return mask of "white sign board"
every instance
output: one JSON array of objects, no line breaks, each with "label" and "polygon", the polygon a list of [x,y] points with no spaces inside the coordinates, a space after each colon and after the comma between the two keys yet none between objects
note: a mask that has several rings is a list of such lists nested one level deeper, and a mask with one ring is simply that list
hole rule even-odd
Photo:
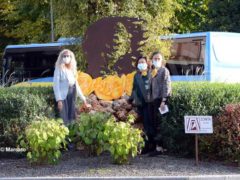
[{"label": "white sign board", "polygon": [[200,134],[209,134],[213,133],[213,129],[212,116],[184,116],[185,133]]}]

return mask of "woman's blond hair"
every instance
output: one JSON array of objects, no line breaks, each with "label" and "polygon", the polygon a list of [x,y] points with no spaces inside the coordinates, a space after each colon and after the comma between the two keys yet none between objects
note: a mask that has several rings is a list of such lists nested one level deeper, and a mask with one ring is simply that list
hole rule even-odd
[{"label": "woman's blond hair", "polygon": [[[77,64],[74,53],[68,49],[66,49],[62,50],[59,54],[59,55],[55,64],[55,68],[63,69],[64,68],[69,68],[74,72],[75,76],[77,72]],[[68,52],[69,54],[71,59],[69,67],[67,67],[63,61],[63,57],[64,53],[65,53]]]}]

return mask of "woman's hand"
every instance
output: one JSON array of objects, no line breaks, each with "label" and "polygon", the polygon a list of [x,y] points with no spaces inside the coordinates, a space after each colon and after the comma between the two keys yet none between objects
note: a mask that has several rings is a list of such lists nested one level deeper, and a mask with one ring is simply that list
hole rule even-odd
[{"label": "woman's hand", "polygon": [[86,113],[90,112],[90,108],[92,107],[91,104],[86,103],[88,102],[82,102],[84,103],[80,105],[82,106],[79,107],[79,113],[85,112]]},{"label": "woman's hand", "polygon": [[160,107],[160,108],[163,112],[165,109],[165,102],[161,102]]},{"label": "woman's hand", "polygon": [[63,104],[61,100],[59,101],[58,102],[58,110],[61,111],[63,107]]},{"label": "woman's hand", "polygon": [[90,104],[86,102],[84,102],[84,106],[87,108],[91,108],[92,107],[91,104]]}]

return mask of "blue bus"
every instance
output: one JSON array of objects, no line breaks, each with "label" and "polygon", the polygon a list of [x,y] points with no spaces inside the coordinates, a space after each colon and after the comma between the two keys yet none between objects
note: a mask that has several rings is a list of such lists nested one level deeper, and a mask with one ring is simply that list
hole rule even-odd
[{"label": "blue bus", "polygon": [[229,83],[236,82],[240,82],[240,57],[238,54],[240,51],[240,33],[218,32],[203,32],[199,33],[179,34],[163,37],[167,39],[172,39],[173,43],[171,50],[171,55],[166,65],[170,71],[172,80],[175,81],[198,81],[221,82],[225,82]]}]

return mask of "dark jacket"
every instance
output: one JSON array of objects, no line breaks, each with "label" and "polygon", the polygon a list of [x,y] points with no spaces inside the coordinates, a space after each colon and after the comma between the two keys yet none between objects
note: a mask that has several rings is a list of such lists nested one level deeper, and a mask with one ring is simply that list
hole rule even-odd
[{"label": "dark jacket", "polygon": [[[148,72],[147,76],[146,77],[142,77],[141,73],[137,72],[134,77],[133,85],[132,94],[130,97],[130,101],[134,101],[132,103],[137,106],[142,106],[147,103],[150,102],[151,102],[151,72]],[[148,82],[149,87],[147,90],[145,86],[144,80],[147,80]]]},{"label": "dark jacket", "polygon": [[152,94],[152,98],[153,100],[158,99],[166,98],[170,96],[171,94],[171,85],[170,74],[167,68],[163,67],[161,67],[158,71],[156,76],[152,78],[151,84]]}]

